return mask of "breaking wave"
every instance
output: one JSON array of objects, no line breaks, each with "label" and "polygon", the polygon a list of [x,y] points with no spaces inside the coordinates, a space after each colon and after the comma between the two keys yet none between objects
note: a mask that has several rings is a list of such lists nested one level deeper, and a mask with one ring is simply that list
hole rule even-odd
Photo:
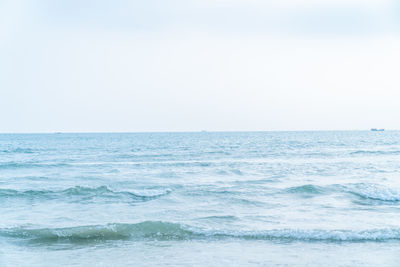
[{"label": "breaking wave", "polygon": [[134,224],[118,224],[96,225],[82,226],[62,228],[43,228],[39,229],[17,228],[0,229],[0,235],[5,237],[46,244],[50,244],[56,242],[64,242],[71,243],[96,241],[119,240],[158,240],[162,241],[173,240],[210,239],[224,239],[228,238],[241,239],[268,240],[297,241],[350,242],[355,242],[370,241],[375,242],[391,240],[400,240],[400,229],[376,229],[356,231],[348,230],[312,230],[290,229],[282,229],[259,231],[204,231],[176,223],[157,221],[147,221]]},{"label": "breaking wave", "polygon": [[283,191],[285,193],[305,195],[319,195],[333,193],[345,193],[349,194],[354,195],[362,199],[371,200],[381,201],[386,202],[400,202],[400,190],[381,185],[376,184],[364,183],[359,183],[357,184],[336,185],[322,186],[324,187],[310,184],[293,187],[288,188]]},{"label": "breaking wave", "polygon": [[377,200],[381,201],[394,202],[400,201],[400,192],[394,189],[387,187],[379,185],[373,184],[366,184],[363,183],[359,184],[347,185],[346,187],[349,193],[353,194],[359,197],[366,199]]},{"label": "breaking wave", "polygon": [[172,192],[172,189],[154,190],[128,191],[114,191],[105,186],[101,186],[96,188],[83,187],[79,186],[77,186],[67,189],[58,191],[44,190],[34,190],[20,191],[9,189],[0,189],[0,198],[15,198],[38,199],[64,199],[70,197],[78,198],[87,200],[95,197],[100,198],[106,198],[111,199],[113,198],[122,200],[127,198],[133,200],[142,200],[142,201],[154,199],[164,196]]},{"label": "breaking wave", "polygon": [[14,228],[4,229],[0,230],[0,235],[2,236],[20,239],[25,239],[42,243],[47,243],[60,241],[71,242],[71,243],[83,241],[110,240],[141,239],[158,239],[162,240],[175,239],[183,239],[189,237],[194,234],[191,231],[185,230],[178,224],[155,221],[148,221],[135,224],[118,224],[96,225],[82,226],[62,228],[44,228],[38,229]]}]

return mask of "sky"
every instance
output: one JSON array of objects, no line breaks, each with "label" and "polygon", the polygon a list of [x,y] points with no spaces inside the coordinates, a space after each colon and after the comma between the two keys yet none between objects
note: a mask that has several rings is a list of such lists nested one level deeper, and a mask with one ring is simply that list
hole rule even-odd
[{"label": "sky", "polygon": [[127,0],[0,0],[0,132],[119,132],[164,131],[260,131],[293,130],[367,130],[371,128],[400,129],[400,1],[390,0],[149,0],[145,1]]}]

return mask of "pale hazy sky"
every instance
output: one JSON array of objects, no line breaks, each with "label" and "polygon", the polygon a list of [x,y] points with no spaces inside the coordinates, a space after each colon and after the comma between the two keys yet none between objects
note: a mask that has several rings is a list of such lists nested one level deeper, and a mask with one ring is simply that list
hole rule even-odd
[{"label": "pale hazy sky", "polygon": [[385,0],[200,0],[111,0],[0,0],[0,132],[113,131],[187,131],[210,130],[320,130],[384,128],[400,130],[400,2]]}]

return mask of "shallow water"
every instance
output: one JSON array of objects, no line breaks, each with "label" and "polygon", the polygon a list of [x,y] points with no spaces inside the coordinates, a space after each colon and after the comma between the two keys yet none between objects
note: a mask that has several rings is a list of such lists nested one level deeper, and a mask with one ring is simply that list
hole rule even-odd
[{"label": "shallow water", "polygon": [[312,265],[345,266],[397,266],[400,259],[400,186],[399,178],[400,131],[376,132],[297,132],[177,133],[89,134],[0,134],[0,266],[148,266],[152,265],[191,266],[198,265],[227,266],[308,266]]}]

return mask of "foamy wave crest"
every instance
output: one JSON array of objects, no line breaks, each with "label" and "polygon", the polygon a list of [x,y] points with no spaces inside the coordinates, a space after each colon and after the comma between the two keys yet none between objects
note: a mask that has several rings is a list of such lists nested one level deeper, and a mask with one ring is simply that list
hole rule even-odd
[{"label": "foamy wave crest", "polygon": [[284,229],[280,230],[270,230],[262,232],[237,233],[229,234],[229,236],[250,239],[280,240],[303,241],[331,241],[335,242],[342,241],[356,242],[365,241],[375,241],[396,240],[400,240],[400,229],[376,229],[360,231],[342,230],[313,230]]},{"label": "foamy wave crest", "polygon": [[20,191],[9,189],[0,189],[0,198],[15,198],[38,199],[60,199],[60,200],[72,198],[76,199],[89,200],[93,198],[102,198],[122,200],[124,199],[137,200],[142,200],[142,201],[154,199],[164,196],[172,192],[172,189],[154,190],[128,191],[114,191],[105,186],[102,186],[95,188],[77,186],[67,189],[58,191],[44,190],[36,190]]},{"label": "foamy wave crest", "polygon": [[367,184],[361,183],[363,184],[358,184],[350,185],[346,186],[348,192],[358,196],[362,198],[376,200],[393,202],[400,201],[400,191],[390,188],[379,185],[373,184]]},{"label": "foamy wave crest", "polygon": [[240,239],[267,240],[300,241],[309,242],[313,241],[334,242],[355,242],[368,241],[375,242],[391,240],[400,240],[400,229],[377,229],[357,231],[345,230],[309,230],[289,229],[258,231],[204,231],[176,223],[157,221],[147,221],[134,224],[115,224],[83,226],[64,228],[45,228],[39,229],[17,228],[0,229],[0,236],[33,242],[47,244],[58,242],[76,243],[81,242],[94,242],[112,240],[129,240],[133,241],[148,240],[158,240],[162,241],[175,240],[210,239],[225,239],[229,238]]},{"label": "foamy wave crest", "polygon": [[135,224],[117,224],[95,225],[61,228],[46,228],[38,229],[16,228],[4,229],[0,230],[0,235],[2,236],[20,239],[25,239],[31,241],[47,243],[56,242],[72,242],[70,243],[86,241],[140,239],[174,240],[187,238],[193,235],[191,231],[183,229],[179,224],[156,221],[147,221]]}]

